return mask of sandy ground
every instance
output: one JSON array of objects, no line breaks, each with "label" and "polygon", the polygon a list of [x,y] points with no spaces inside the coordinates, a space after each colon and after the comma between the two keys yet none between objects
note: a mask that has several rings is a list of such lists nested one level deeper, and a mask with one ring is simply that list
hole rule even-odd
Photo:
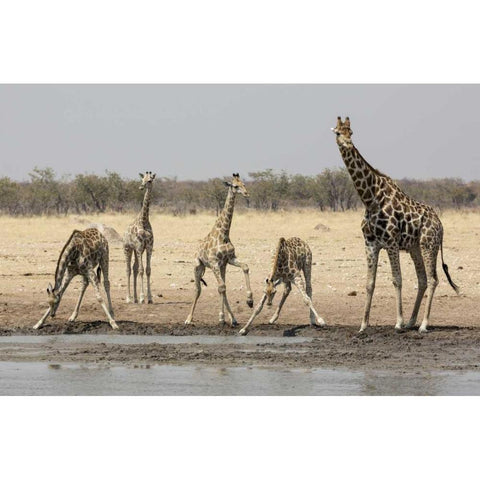
[{"label": "sandy ground", "polygon": [[[270,269],[273,250],[279,237],[299,236],[308,242],[313,252],[314,267],[312,275],[314,305],[329,327],[325,330],[299,329],[300,334],[317,337],[306,350],[310,353],[287,362],[338,365],[379,363],[388,367],[387,355],[415,350],[416,356],[431,366],[476,368],[480,360],[472,349],[480,343],[480,322],[478,311],[480,296],[480,257],[478,253],[480,213],[444,212],[441,218],[445,228],[444,255],[454,281],[462,288],[459,297],[449,286],[439,264],[440,284],[436,293],[431,320],[432,331],[424,336],[412,331],[399,335],[392,332],[395,321],[394,291],[390,279],[390,269],[386,253],[381,254],[371,316],[371,328],[367,336],[357,336],[365,298],[366,265],[360,228],[362,212],[333,213],[303,211],[271,213],[236,212],[230,234],[239,259],[249,264],[255,303],[260,298],[264,280]],[[183,326],[193,294],[193,259],[198,243],[209,231],[215,219],[214,215],[203,214],[183,217],[173,217],[153,212],[151,219],[155,237],[155,249],[152,261],[152,279],[153,305],[125,304],[126,278],[121,242],[110,239],[110,276],[114,309],[122,333],[201,334],[234,335],[238,329],[217,326],[219,302],[215,279],[209,270],[204,277],[208,284],[199,300],[194,326]],[[31,328],[47,307],[45,290],[53,275],[60,250],[74,228],[85,229],[91,222],[109,225],[121,235],[133,216],[108,214],[85,218],[72,216],[53,218],[0,218],[2,233],[0,240],[0,335],[37,334]],[[66,324],[79,292],[79,280],[74,280],[65,295],[55,318],[47,320],[46,325],[38,334],[100,332],[110,331],[90,287],[87,291],[78,320],[73,324]],[[296,290],[292,292],[275,327],[267,325],[272,311],[265,308],[252,327],[251,335],[286,335],[296,327],[308,324],[308,312]],[[227,292],[240,326],[248,320],[251,310],[247,305],[243,275],[239,269],[227,267]],[[410,257],[402,253],[404,311],[408,319],[416,293],[416,276]],[[234,351],[225,354],[225,361],[234,363],[250,361],[286,363],[279,358],[262,359],[253,355],[237,358]],[[180,360],[181,354],[166,345],[165,354],[152,351],[158,362]],[[212,355],[194,360],[222,362],[221,350],[212,346]],[[115,346],[111,346],[101,355],[114,358]],[[407,354],[403,363],[393,362],[398,368],[409,363]]]}]

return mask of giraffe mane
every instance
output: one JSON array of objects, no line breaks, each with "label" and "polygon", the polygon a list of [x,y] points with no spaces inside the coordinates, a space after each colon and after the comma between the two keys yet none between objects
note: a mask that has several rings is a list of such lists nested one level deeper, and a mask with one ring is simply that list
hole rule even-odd
[{"label": "giraffe mane", "polygon": [[280,258],[280,254],[282,250],[285,245],[286,241],[284,237],[281,237],[278,242],[278,243],[274,256],[272,264],[272,272],[270,278],[270,280],[272,280],[274,276],[277,269],[279,260]]},{"label": "giraffe mane", "polygon": [[56,282],[58,273],[61,260],[65,251],[67,247],[70,243],[74,235],[75,235],[82,232],[80,231],[75,229],[72,233],[67,241],[64,245],[61,251],[57,261],[57,264],[55,272],[55,284]]}]

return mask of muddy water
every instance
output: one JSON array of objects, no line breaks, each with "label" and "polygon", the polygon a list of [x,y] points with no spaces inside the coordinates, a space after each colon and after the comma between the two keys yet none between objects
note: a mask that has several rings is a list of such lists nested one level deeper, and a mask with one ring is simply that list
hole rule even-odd
[{"label": "muddy water", "polygon": [[480,372],[431,372],[421,375],[400,374],[389,372],[366,372],[337,369],[289,369],[257,367],[228,367],[157,365],[109,366],[105,365],[65,363],[57,364],[42,362],[0,362],[0,395],[480,395]]}]

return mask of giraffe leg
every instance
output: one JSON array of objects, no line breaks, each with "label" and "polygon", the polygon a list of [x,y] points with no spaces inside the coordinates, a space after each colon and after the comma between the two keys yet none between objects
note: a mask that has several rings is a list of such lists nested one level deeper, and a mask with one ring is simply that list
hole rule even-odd
[{"label": "giraffe leg", "polygon": [[256,317],[261,311],[263,307],[266,300],[266,295],[264,294],[252,314],[250,318],[246,324],[239,332],[240,335],[246,335],[249,329],[249,328],[253,321]]},{"label": "giraffe leg", "polygon": [[417,276],[418,284],[417,296],[415,302],[412,314],[410,319],[405,328],[412,328],[416,325],[419,310],[421,303],[427,287],[427,279],[425,267],[419,246],[414,249],[410,251],[410,254],[415,266]]},{"label": "giraffe leg", "polygon": [[109,311],[112,317],[114,316],[113,306],[112,304],[110,292],[109,270],[108,253],[107,254],[107,258],[103,257],[100,261],[100,265],[101,271],[103,275],[103,279],[104,287],[107,298],[108,303]]},{"label": "giraffe leg", "polygon": [[419,329],[421,333],[427,332],[428,321],[429,321],[432,303],[435,290],[438,284],[438,278],[436,268],[438,250],[438,246],[434,248],[430,248],[422,247],[421,251],[425,266],[427,279],[427,297],[423,321]]},{"label": "giraffe leg", "polygon": [[228,262],[231,265],[242,269],[245,277],[246,286],[247,290],[247,305],[251,308],[253,308],[253,295],[251,289],[249,275],[249,268],[247,264],[239,262],[237,258],[234,257],[228,260]]},{"label": "giraffe leg", "polygon": [[402,281],[400,261],[398,248],[391,248],[387,250],[391,266],[392,274],[392,281],[395,288],[396,296],[396,316],[397,318],[395,326],[395,330],[402,330],[404,325],[403,317],[402,296]]},{"label": "giraffe leg", "polygon": [[76,305],[73,312],[67,321],[71,322],[75,321],[78,316],[80,306],[85,292],[87,287],[88,287],[88,278],[87,278],[82,275],[82,285],[79,297]]},{"label": "giraffe leg", "polygon": [[119,328],[111,314],[101,295],[99,285],[98,279],[93,269],[90,269],[88,274],[90,283],[91,283],[94,289],[97,300],[101,305],[108,319],[110,324],[113,329],[117,329]]},{"label": "giraffe leg", "polygon": [[147,280],[147,302],[150,304],[154,303],[153,302],[151,290],[151,264],[152,248],[148,248],[146,252],[146,271],[145,269]]},{"label": "giraffe leg", "polygon": [[138,254],[139,266],[139,271],[138,271],[140,278],[140,290],[139,303],[142,304],[145,302],[144,287],[144,273],[143,256],[143,252],[139,252]]},{"label": "giraffe leg", "polygon": [[124,253],[126,265],[127,287],[127,295],[126,300],[127,304],[132,302],[131,293],[131,261],[133,252],[132,248],[124,247]]},{"label": "giraffe leg", "polygon": [[37,329],[41,328],[44,322],[49,315],[51,310],[51,309],[49,306],[46,311],[42,317],[33,327],[33,329]]},{"label": "giraffe leg", "polygon": [[222,276],[220,264],[216,266],[212,267],[213,272],[216,278],[218,285],[218,292],[220,296],[220,302],[219,323],[225,323],[225,317],[224,310],[227,306],[227,310],[230,315],[230,318],[232,322],[232,326],[236,325],[237,323],[231,310],[226,295],[226,285],[224,280]]},{"label": "giraffe leg", "polygon": [[[313,302],[312,292],[311,277],[311,270],[312,260],[311,253],[307,256],[307,260],[304,269],[305,285],[306,293],[309,298]],[[316,312],[312,309],[310,311],[310,321],[311,325],[325,326],[325,320],[314,313]]]},{"label": "giraffe leg", "polygon": [[312,301],[308,294],[307,294],[305,285],[303,280],[300,275],[294,278],[293,283],[299,290],[303,298],[305,303],[313,314],[316,320],[316,322],[312,325],[325,326],[325,322],[318,314],[314,308]]},{"label": "giraffe leg", "polygon": [[136,250],[133,251],[134,256],[133,271],[133,285],[134,303],[138,303],[137,290],[137,281],[138,271],[139,267],[138,254]]},{"label": "giraffe leg", "polygon": [[292,283],[289,282],[285,283],[283,293],[277,308],[274,314],[269,321],[270,325],[271,324],[275,323],[278,319],[282,308],[285,302],[291,291],[291,284]]},{"label": "giraffe leg", "polygon": [[369,323],[370,312],[373,294],[375,289],[375,285],[378,261],[379,252],[379,248],[374,244],[370,244],[366,243],[367,269],[367,278],[366,293],[367,293],[363,319],[361,325],[360,332],[364,331],[368,327]]},{"label": "giraffe leg", "polygon": [[190,312],[184,324],[188,324],[192,323],[194,311],[199,297],[201,293],[201,279],[205,271],[205,267],[203,263],[201,263],[197,258],[197,263],[194,269],[195,285],[195,290],[194,299],[191,307]]},{"label": "giraffe leg", "polygon": [[[227,295],[225,289],[224,298],[224,304],[227,309],[227,313],[228,313],[230,321],[232,327],[238,325],[238,323],[236,320],[229,304]],[[225,264],[220,267],[220,271],[223,282],[225,285],[226,271],[226,264]]]}]

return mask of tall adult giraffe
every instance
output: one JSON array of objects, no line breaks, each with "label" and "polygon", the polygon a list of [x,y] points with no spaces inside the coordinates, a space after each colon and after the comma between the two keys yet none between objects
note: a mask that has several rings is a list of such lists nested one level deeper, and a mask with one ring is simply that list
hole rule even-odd
[{"label": "tall adult giraffe", "polygon": [[225,323],[224,308],[226,307],[232,326],[238,325],[227,300],[225,280],[227,264],[241,268],[244,272],[247,291],[247,305],[253,308],[253,298],[250,285],[249,274],[249,268],[247,264],[239,262],[235,254],[235,249],[230,239],[229,234],[233,215],[236,196],[238,192],[245,197],[249,196],[247,189],[236,172],[230,182],[225,182],[228,192],[224,207],[217,219],[214,226],[202,243],[196,257],[194,270],[196,291],[190,312],[185,322],[187,325],[192,322],[196,304],[201,293],[201,282],[205,283],[202,278],[206,268],[211,268],[217,280],[220,299],[220,308],[219,319],[220,323]]},{"label": "tall adult giraffe", "polygon": [[146,252],[146,267],[145,271],[147,278],[147,300],[149,304],[153,303],[151,291],[151,284],[150,280],[151,272],[151,259],[154,239],[153,232],[149,219],[149,209],[151,198],[152,186],[156,175],[151,172],[147,172],[144,174],[140,173],[141,182],[140,189],[145,191],[142,207],[140,212],[136,219],[127,229],[124,235],[123,241],[123,245],[126,264],[127,284],[127,295],[126,300],[128,304],[132,301],[131,296],[130,282],[131,274],[131,265],[132,253],[134,257],[133,268],[133,283],[134,303],[138,303],[137,292],[137,277],[140,273],[140,303],[144,303],[144,269],[142,256],[144,251]]},{"label": "tall adult giraffe", "polygon": [[421,302],[426,290],[427,296],[425,312],[419,331],[426,332],[430,316],[433,297],[438,281],[436,266],[439,248],[441,251],[442,267],[451,286],[458,294],[458,288],[450,277],[447,266],[443,260],[443,228],[440,220],[432,207],[413,200],[405,194],[391,178],[372,167],[361,155],[351,140],[352,133],[350,120],[347,116],[344,123],[339,116],[336,127],[332,129],[336,136],[336,141],[344,162],[359,195],[366,209],[361,228],[365,239],[368,268],[367,281],[367,295],[365,309],[360,331],[364,330],[368,326],[371,305],[375,284],[379,252],[382,248],[387,250],[391,266],[393,284],[396,291],[396,329],[401,330],[404,326],[401,292],[402,286],[399,251],[404,250],[410,253],[415,266],[418,282],[418,291],[412,314],[406,327],[411,329],[415,326]]}]

